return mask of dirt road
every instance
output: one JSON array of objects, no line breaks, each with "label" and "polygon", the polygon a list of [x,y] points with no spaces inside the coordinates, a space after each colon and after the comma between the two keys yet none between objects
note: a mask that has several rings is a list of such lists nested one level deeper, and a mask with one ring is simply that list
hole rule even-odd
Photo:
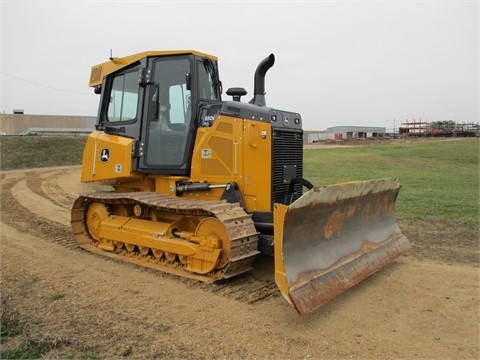
[{"label": "dirt road", "polygon": [[24,328],[22,334],[2,340],[2,349],[16,348],[24,341],[49,344],[48,358],[229,358],[263,358],[286,359],[309,358],[351,358],[396,359],[400,358],[479,359],[479,267],[468,262],[445,264],[424,256],[412,256],[415,249],[369,279],[308,317],[302,318],[283,300],[271,279],[273,264],[267,259],[259,259],[257,271],[229,282],[207,285],[93,255],[77,248],[70,230],[70,208],[77,194],[90,191],[93,187],[79,184],[79,167],[1,172],[1,293],[4,313],[16,313]]}]

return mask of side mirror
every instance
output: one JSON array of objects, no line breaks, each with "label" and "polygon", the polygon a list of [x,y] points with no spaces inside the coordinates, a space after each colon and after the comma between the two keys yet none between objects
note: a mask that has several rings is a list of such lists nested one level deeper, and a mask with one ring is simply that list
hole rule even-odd
[{"label": "side mirror", "polygon": [[186,74],[186,89],[190,91],[191,89],[191,74]]}]

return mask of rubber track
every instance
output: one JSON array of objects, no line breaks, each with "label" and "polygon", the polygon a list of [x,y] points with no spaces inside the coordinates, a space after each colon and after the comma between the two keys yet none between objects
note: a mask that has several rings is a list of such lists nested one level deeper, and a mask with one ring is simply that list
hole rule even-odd
[{"label": "rubber track", "polygon": [[[162,271],[207,282],[228,278],[251,270],[253,261],[258,253],[258,233],[250,216],[237,203],[232,204],[222,200],[216,201],[198,201],[160,194],[155,192],[134,192],[130,193],[101,192],[80,196],[75,202],[72,209],[71,223],[75,238],[79,246],[94,253]],[[224,225],[231,243],[231,256],[228,265],[221,269],[205,274],[196,274],[184,269],[180,262],[173,263],[156,259],[152,256],[145,256],[135,253],[128,252],[124,249],[120,252],[108,252],[97,247],[95,242],[88,233],[85,223],[85,212],[91,202],[98,202],[108,205],[123,204],[127,205],[140,204],[160,211],[188,216],[213,216],[220,220]]]}]

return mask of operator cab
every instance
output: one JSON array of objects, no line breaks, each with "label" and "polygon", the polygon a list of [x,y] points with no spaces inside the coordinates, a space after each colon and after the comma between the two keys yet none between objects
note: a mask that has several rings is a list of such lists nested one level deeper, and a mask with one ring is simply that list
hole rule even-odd
[{"label": "operator cab", "polygon": [[197,125],[197,112],[201,104],[216,103],[221,102],[221,84],[218,78],[217,60],[198,54],[174,54],[172,55],[148,56],[140,59],[131,65],[105,77],[102,86],[102,98],[98,116],[99,122],[97,128],[108,133],[135,138],[134,166],[137,170],[150,173],[177,175],[189,175],[191,160]]}]

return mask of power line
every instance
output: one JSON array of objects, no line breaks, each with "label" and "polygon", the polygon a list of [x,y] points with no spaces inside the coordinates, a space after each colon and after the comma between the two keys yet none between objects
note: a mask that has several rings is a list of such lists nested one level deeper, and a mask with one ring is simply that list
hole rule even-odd
[{"label": "power line", "polygon": [[47,85],[34,82],[6,73],[0,71],[0,75],[1,74],[8,77],[28,83],[33,85],[42,87],[57,91],[75,94],[77,95],[90,96],[90,94],[77,92],[71,90],[58,88]]}]

